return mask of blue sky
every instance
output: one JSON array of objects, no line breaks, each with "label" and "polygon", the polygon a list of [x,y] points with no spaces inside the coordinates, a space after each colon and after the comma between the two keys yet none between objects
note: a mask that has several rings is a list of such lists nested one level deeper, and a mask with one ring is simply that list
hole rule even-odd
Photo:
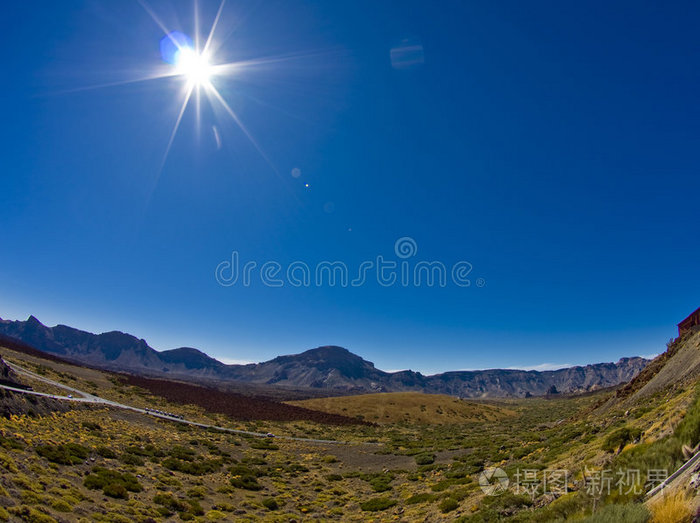
[{"label": "blue sky", "polygon": [[[211,63],[250,63],[211,81],[247,130],[247,135],[218,102],[202,103],[199,124],[194,103],[187,107],[164,164],[163,159],[182,99],[183,76],[121,83],[171,67],[160,59],[159,43],[164,33],[140,3],[128,2],[14,2],[4,7],[2,109],[2,188],[0,194],[3,252],[0,262],[0,317],[19,320],[33,313],[46,324],[62,323],[97,332],[118,329],[143,337],[157,350],[191,345],[223,360],[259,361],[325,344],[341,345],[386,369],[410,368],[428,373],[455,369],[580,364],[661,352],[680,320],[700,305],[699,179],[700,111],[700,46],[697,3],[586,2],[227,2],[222,11]],[[449,267],[462,260],[471,264],[470,286],[382,285],[371,279],[362,286],[269,287],[254,277],[250,286],[217,284],[215,269],[235,251],[243,261],[316,264],[340,260],[352,271],[377,255],[396,262],[395,241],[411,237],[419,249],[407,262],[438,261]],[[195,35],[192,1],[147,3],[166,28]],[[207,32],[220,4],[199,2],[201,32]]]}]

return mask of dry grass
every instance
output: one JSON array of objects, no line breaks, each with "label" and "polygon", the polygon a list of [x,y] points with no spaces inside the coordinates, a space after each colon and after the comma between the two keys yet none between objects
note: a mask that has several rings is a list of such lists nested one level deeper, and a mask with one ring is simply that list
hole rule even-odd
[{"label": "dry grass", "polygon": [[450,424],[479,421],[494,421],[514,415],[514,411],[502,407],[471,401],[461,400],[448,395],[426,394],[415,392],[402,392],[398,393],[383,393],[304,400],[289,403],[298,406],[351,417],[360,417],[367,421],[386,424],[403,422],[421,424]]},{"label": "dry grass", "polygon": [[664,496],[658,501],[650,504],[650,509],[652,513],[652,517],[649,523],[683,523],[690,522],[692,517],[692,510],[691,505],[681,490]]},{"label": "dry grass", "polygon": [[[0,473],[13,517],[29,519],[31,511],[40,511],[61,520],[83,514],[103,513],[105,520],[177,520],[176,510],[154,501],[166,492],[177,501],[172,506],[188,506],[196,520],[217,516],[228,520],[285,521],[311,518],[360,521],[367,520],[446,521],[472,515],[487,521],[503,519],[517,513],[518,521],[541,522],[564,516],[580,517],[591,510],[586,499],[576,498],[554,509],[525,510],[521,498],[513,495],[484,500],[476,478],[482,467],[497,464],[511,472],[517,468],[571,469],[573,476],[583,465],[598,464],[608,456],[599,448],[607,436],[622,425],[637,427],[653,438],[673,428],[694,397],[694,389],[675,389],[646,398],[643,403],[610,410],[605,415],[591,409],[610,393],[568,398],[540,398],[494,401],[463,401],[451,396],[410,393],[390,393],[308,400],[296,404],[376,422],[382,425],[341,427],[301,422],[241,421],[206,412],[198,406],[173,404],[138,387],[123,384],[106,373],[0,349],[1,355],[57,381],[127,404],[176,412],[196,421],[282,435],[360,442],[373,441],[381,445],[326,445],[276,438],[263,445],[259,440],[183,427],[136,413],[94,406],[46,415],[20,415],[0,420]],[[84,486],[85,477],[95,466],[133,474],[144,490],[127,493],[128,500],[106,498],[104,492]],[[37,447],[76,444],[89,449],[88,461],[69,465],[50,461]],[[224,464],[200,474],[168,465],[168,455],[183,446],[200,456],[194,463],[222,460]],[[656,515],[654,521],[689,521],[690,509],[681,496],[647,507]],[[376,513],[361,507],[377,507],[366,502],[384,497],[398,504]],[[153,446],[164,455],[140,455],[135,450]],[[436,462],[422,466],[417,457],[432,456]],[[114,451],[116,457],[108,457],[102,446]],[[446,515],[443,510],[456,504],[458,508]],[[0,506],[6,500],[0,486]]]}]

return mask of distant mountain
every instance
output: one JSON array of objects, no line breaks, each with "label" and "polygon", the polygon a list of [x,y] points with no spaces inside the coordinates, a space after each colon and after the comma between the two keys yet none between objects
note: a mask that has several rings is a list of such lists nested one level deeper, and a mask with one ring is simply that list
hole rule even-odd
[{"label": "distant mountain", "polygon": [[266,362],[241,366],[232,366],[230,370],[232,378],[238,380],[294,387],[320,388],[354,390],[381,390],[390,374],[377,369],[369,362],[341,347],[333,346],[326,346],[306,351],[300,354],[280,356]]},{"label": "distant mountain", "polygon": [[379,370],[371,363],[341,347],[327,346],[309,350],[300,354],[280,356],[265,362],[246,365],[226,365],[196,349],[186,347],[159,352],[153,349],[142,339],[117,331],[97,335],[62,325],[48,328],[31,315],[27,321],[0,320],[0,335],[12,337],[43,351],[81,363],[110,370],[126,371],[141,375],[177,377],[181,379],[231,381],[299,389],[304,388],[348,393],[413,391],[448,394],[463,397],[516,397],[554,393],[584,392],[628,382],[646,366],[648,360],[638,357],[624,358],[615,363],[603,363],[544,372],[500,369],[477,371],[458,371],[426,376],[410,370],[390,373]]},{"label": "distant mountain", "polygon": [[137,373],[179,375],[196,378],[207,377],[219,378],[219,372],[227,366],[194,348],[182,348],[159,352],[153,349],[142,339],[117,331],[100,334],[94,334],[63,325],[52,327],[44,326],[35,316],[31,316],[25,321],[14,321],[0,320],[0,333],[17,339],[38,349],[77,362],[111,370],[123,370]]},{"label": "distant mountain", "polygon": [[198,350],[194,348],[184,347],[163,351],[157,353],[159,359],[169,365],[179,367],[183,366],[189,371],[202,371],[220,372],[226,365]]}]

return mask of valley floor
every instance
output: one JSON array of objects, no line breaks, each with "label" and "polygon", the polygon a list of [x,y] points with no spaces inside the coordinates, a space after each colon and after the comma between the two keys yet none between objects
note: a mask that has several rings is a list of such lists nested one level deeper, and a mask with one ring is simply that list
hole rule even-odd
[{"label": "valley floor", "polygon": [[[50,395],[67,395],[58,384],[102,398],[113,404],[59,400],[0,390],[0,470],[0,521],[159,521],[163,520],[282,521],[323,520],[368,521],[546,521],[588,518],[595,521],[646,521],[670,509],[668,500],[646,506],[640,503],[649,487],[682,464],[681,444],[700,441],[700,402],[692,382],[654,391],[638,403],[625,403],[611,391],[576,397],[473,402],[442,396],[393,394],[305,401],[302,405],[375,423],[334,425],[300,419],[291,421],[236,420],[212,408],[168,401],[113,374],[44,359],[1,348],[2,358],[31,372],[21,376],[22,383]],[[198,423],[259,434],[234,433],[188,425],[179,420],[145,413],[145,408],[173,414]],[[692,499],[682,492],[678,502],[683,518],[692,513]],[[343,443],[320,443],[313,440],[332,440]],[[619,482],[621,471],[629,477]]]}]

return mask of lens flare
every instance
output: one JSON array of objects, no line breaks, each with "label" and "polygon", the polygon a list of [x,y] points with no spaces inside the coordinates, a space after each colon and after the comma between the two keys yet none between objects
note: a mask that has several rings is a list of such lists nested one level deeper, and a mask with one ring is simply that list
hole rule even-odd
[{"label": "lens flare", "polygon": [[[230,63],[221,62],[217,54],[218,46],[215,39],[215,33],[221,17],[226,0],[221,0],[207,35],[200,32],[200,19],[196,0],[194,0],[194,25],[192,37],[180,31],[169,29],[150,6],[147,0],[137,0],[152,19],[163,31],[164,35],[160,40],[160,54],[163,61],[171,66],[168,71],[157,75],[162,78],[178,77],[183,79],[179,108],[158,172],[159,178],[174,142],[184,115],[190,105],[194,105],[197,130],[201,127],[201,104],[203,99],[208,100],[212,108],[218,112],[222,111],[231,117],[238,127],[267,162],[276,170],[259,145],[234,110],[219,92],[213,81],[214,77],[224,80],[237,72],[239,66],[248,67],[276,62],[281,58]],[[221,148],[222,138],[219,129],[215,125],[214,133],[217,149]],[[159,181],[156,177],[155,184]]]},{"label": "lens flare", "polygon": [[188,48],[193,49],[193,44],[192,39],[187,35],[179,31],[171,31],[161,38],[160,43],[160,53],[163,61],[172,65],[176,65],[178,54],[181,49]]},{"label": "lens flare", "polygon": [[175,63],[178,73],[186,77],[189,82],[197,86],[206,85],[208,84],[212,74],[212,67],[206,54],[204,53],[197,53],[194,49],[187,47],[182,47],[176,54]]}]

